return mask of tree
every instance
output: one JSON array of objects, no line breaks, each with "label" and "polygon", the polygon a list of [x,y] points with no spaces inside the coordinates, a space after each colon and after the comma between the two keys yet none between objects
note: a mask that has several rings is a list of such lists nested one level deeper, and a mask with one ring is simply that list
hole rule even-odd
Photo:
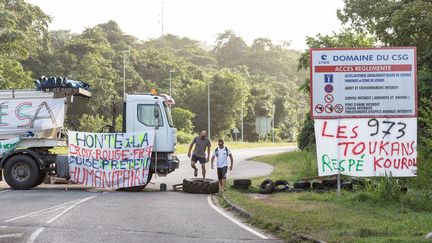
[{"label": "tree", "polygon": [[193,132],[194,126],[192,122],[193,118],[196,117],[194,113],[186,109],[179,108],[175,108],[172,110],[172,114],[173,122],[178,130],[190,134],[194,133]]},{"label": "tree", "polygon": [[236,36],[234,32],[230,30],[227,30],[223,33],[218,35],[216,42],[216,46],[213,51],[218,63],[219,67],[229,67],[233,68],[241,64],[241,61],[248,50],[248,46],[241,37]]}]

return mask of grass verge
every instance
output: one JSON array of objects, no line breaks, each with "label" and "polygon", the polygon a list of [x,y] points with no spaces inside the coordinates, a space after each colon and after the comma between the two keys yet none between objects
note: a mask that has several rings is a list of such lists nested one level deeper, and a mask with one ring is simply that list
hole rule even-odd
[{"label": "grass verge", "polygon": [[283,179],[293,182],[303,176],[306,170],[313,171],[315,166],[311,164],[311,154],[304,152],[293,152],[276,155],[266,156],[253,159],[274,165],[274,172],[268,177],[253,178],[252,182],[253,188],[247,191],[228,189],[224,194],[232,202],[249,212],[253,216],[247,220],[255,226],[262,228],[288,242],[302,241],[298,236],[304,234],[314,238],[330,242],[419,242],[426,241],[425,235],[432,230],[432,210],[413,210],[404,204],[395,202],[375,202],[364,198],[365,192],[343,192],[339,198],[334,191],[322,194],[312,193],[275,193],[268,196],[256,196],[257,186],[264,178],[277,179]]}]

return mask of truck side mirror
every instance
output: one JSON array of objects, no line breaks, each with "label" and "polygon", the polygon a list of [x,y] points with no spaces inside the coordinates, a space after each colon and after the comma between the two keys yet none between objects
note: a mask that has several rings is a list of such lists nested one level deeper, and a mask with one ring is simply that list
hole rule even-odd
[{"label": "truck side mirror", "polygon": [[155,123],[158,128],[160,125],[160,115],[159,106],[156,104],[155,103],[154,109],[154,113]]}]

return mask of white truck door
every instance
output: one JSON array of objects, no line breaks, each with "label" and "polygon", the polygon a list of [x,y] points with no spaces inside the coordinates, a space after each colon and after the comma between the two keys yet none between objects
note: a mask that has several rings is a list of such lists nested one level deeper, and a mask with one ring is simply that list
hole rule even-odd
[{"label": "white truck door", "polygon": [[132,127],[132,131],[127,128],[128,132],[147,131],[155,130],[155,151],[160,152],[171,152],[168,143],[168,124],[165,112],[163,112],[163,107],[161,106],[161,102],[156,102],[134,101],[130,104],[132,109],[128,109],[128,114],[127,112],[128,119],[132,118],[133,123]]}]

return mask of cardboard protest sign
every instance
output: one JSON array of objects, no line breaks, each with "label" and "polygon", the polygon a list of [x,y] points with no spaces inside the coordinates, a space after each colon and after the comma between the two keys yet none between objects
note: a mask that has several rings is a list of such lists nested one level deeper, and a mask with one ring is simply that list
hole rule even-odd
[{"label": "cardboard protest sign", "polygon": [[32,132],[55,128],[62,127],[64,120],[65,98],[50,98],[48,99],[29,99],[25,100],[21,99],[13,99],[5,101],[0,101],[0,134],[16,134],[28,132]]},{"label": "cardboard protest sign", "polygon": [[148,177],[154,140],[154,131],[141,132],[135,133],[101,133],[81,132],[69,131],[69,166],[70,180],[83,185],[101,188],[121,188],[145,185]]},{"label": "cardboard protest sign", "polygon": [[416,176],[417,168],[417,122],[416,118],[371,118],[369,119],[352,119],[324,120],[318,119],[314,120],[317,151],[317,156],[319,176],[324,176],[337,174],[339,169],[342,174],[353,176],[384,176],[385,174],[397,177],[403,177]]},{"label": "cardboard protest sign", "polygon": [[0,157],[2,157],[6,154],[15,149],[16,145],[20,140],[20,138],[18,137],[16,138],[14,138],[5,140],[1,140],[0,143]]}]

